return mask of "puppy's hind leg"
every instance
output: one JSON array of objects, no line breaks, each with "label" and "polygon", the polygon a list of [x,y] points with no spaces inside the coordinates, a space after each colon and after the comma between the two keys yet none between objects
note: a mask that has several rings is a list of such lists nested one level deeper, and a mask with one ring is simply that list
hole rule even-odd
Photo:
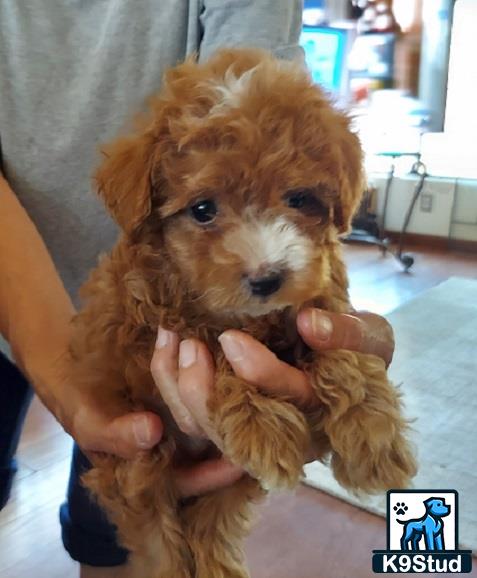
[{"label": "puppy's hind leg", "polygon": [[95,467],[83,477],[84,483],[94,494],[112,522],[117,526],[120,543],[131,552],[130,559],[131,576],[135,578],[194,578],[192,556],[182,529],[178,513],[178,500],[171,477],[170,461],[173,450],[164,443],[152,452],[146,452],[131,460],[124,460],[110,456],[95,458]]},{"label": "puppy's hind leg", "polygon": [[193,553],[195,565],[195,571],[194,578],[250,578],[245,566],[242,543],[250,528],[252,519],[252,504],[260,500],[265,494],[258,482],[248,476],[244,476],[241,480],[229,487],[199,498],[193,505],[186,506],[181,513],[184,530],[190,547]]}]

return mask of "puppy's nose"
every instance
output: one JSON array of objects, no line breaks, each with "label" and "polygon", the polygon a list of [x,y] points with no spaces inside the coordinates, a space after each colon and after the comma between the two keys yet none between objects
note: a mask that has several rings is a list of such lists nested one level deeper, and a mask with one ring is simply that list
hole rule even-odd
[{"label": "puppy's nose", "polygon": [[266,276],[251,278],[253,277],[248,277],[248,284],[252,295],[257,296],[266,297],[271,295],[277,291],[281,286],[283,282],[283,278],[282,274],[278,273],[274,273]]}]

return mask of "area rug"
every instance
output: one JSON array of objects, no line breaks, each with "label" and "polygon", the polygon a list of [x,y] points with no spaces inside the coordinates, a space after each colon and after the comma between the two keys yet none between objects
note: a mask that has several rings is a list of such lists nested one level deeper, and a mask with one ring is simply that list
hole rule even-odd
[{"label": "area rug", "polygon": [[[423,293],[387,316],[395,331],[396,351],[390,370],[390,375],[395,384],[401,384],[407,417],[413,418],[413,439],[418,455],[419,471],[412,485],[417,489],[456,489],[459,494],[459,539],[461,547],[477,551],[477,280],[451,278],[445,282]],[[328,466],[315,462],[306,467],[305,483],[374,513],[386,516],[386,497],[357,498],[335,483]]]}]

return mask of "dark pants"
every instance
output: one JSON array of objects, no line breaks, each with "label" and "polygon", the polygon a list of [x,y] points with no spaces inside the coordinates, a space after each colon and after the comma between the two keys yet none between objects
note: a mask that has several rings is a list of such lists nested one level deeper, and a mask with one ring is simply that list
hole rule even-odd
[{"label": "dark pants", "polygon": [[11,489],[13,478],[17,469],[14,457],[16,452],[24,419],[32,397],[32,391],[27,381],[15,366],[0,352],[0,510],[6,504]]},{"label": "dark pants", "polygon": [[[60,518],[64,546],[74,560],[93,566],[116,566],[126,562],[128,553],[117,544],[115,528],[108,522],[103,512],[90,497],[80,483],[80,475],[91,466],[88,461],[75,444],[73,452],[66,502],[60,507]],[[0,510],[6,503],[10,493],[13,478],[16,471],[15,455],[23,423],[33,393],[27,381],[18,369],[0,351]],[[34,483],[34,475],[29,482]]]},{"label": "dark pants", "polygon": [[93,566],[116,566],[126,563],[128,552],[117,545],[115,528],[109,523],[104,514],[80,482],[80,476],[91,467],[87,458],[75,444],[73,454],[66,502],[60,507],[60,518],[62,529],[62,537],[64,546],[74,560]]}]

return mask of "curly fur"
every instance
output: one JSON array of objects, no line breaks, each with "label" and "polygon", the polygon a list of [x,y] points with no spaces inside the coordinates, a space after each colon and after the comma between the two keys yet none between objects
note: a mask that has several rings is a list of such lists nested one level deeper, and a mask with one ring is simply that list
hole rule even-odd
[{"label": "curly fur", "polygon": [[[246,578],[241,544],[251,520],[251,504],[265,495],[263,488],[293,487],[298,483],[310,444],[322,459],[329,459],[339,483],[354,490],[374,491],[405,486],[416,468],[408,444],[398,394],[387,378],[384,363],[376,357],[345,351],[314,353],[301,345],[293,328],[296,312],[306,303],[337,312],[350,311],[346,271],[340,256],[339,235],[347,231],[363,190],[359,139],[349,130],[349,120],[331,107],[326,97],[297,64],[279,62],[263,52],[251,50],[223,50],[203,66],[189,60],[167,74],[162,92],[151,101],[150,113],[142,119],[133,135],[112,142],[96,175],[100,195],[124,232],[110,255],[103,258],[82,291],[86,304],[75,320],[76,329],[71,348],[74,384],[100,396],[105,408],[114,401],[124,404],[125,410],[154,409],[167,425],[160,445],[130,461],[110,456],[93,455],[94,468],[83,479],[117,526],[122,543],[133,552],[138,576],[145,578]],[[226,455],[248,473],[236,485],[181,504],[171,471],[176,460],[193,461],[202,457],[174,422],[155,388],[149,369],[158,325],[205,341],[215,357],[218,375],[209,410]],[[286,399],[268,398],[234,375],[216,340],[222,331],[234,327],[248,332],[308,374],[319,402],[317,411],[305,414]],[[279,267],[287,280],[275,294],[263,299],[249,294],[242,279],[268,268]],[[213,198],[219,208],[215,222],[204,226],[194,221],[187,208],[201,198]],[[315,201],[298,208],[287,204],[288,191],[311,190]],[[273,243],[265,238],[268,230],[274,234]]]}]

